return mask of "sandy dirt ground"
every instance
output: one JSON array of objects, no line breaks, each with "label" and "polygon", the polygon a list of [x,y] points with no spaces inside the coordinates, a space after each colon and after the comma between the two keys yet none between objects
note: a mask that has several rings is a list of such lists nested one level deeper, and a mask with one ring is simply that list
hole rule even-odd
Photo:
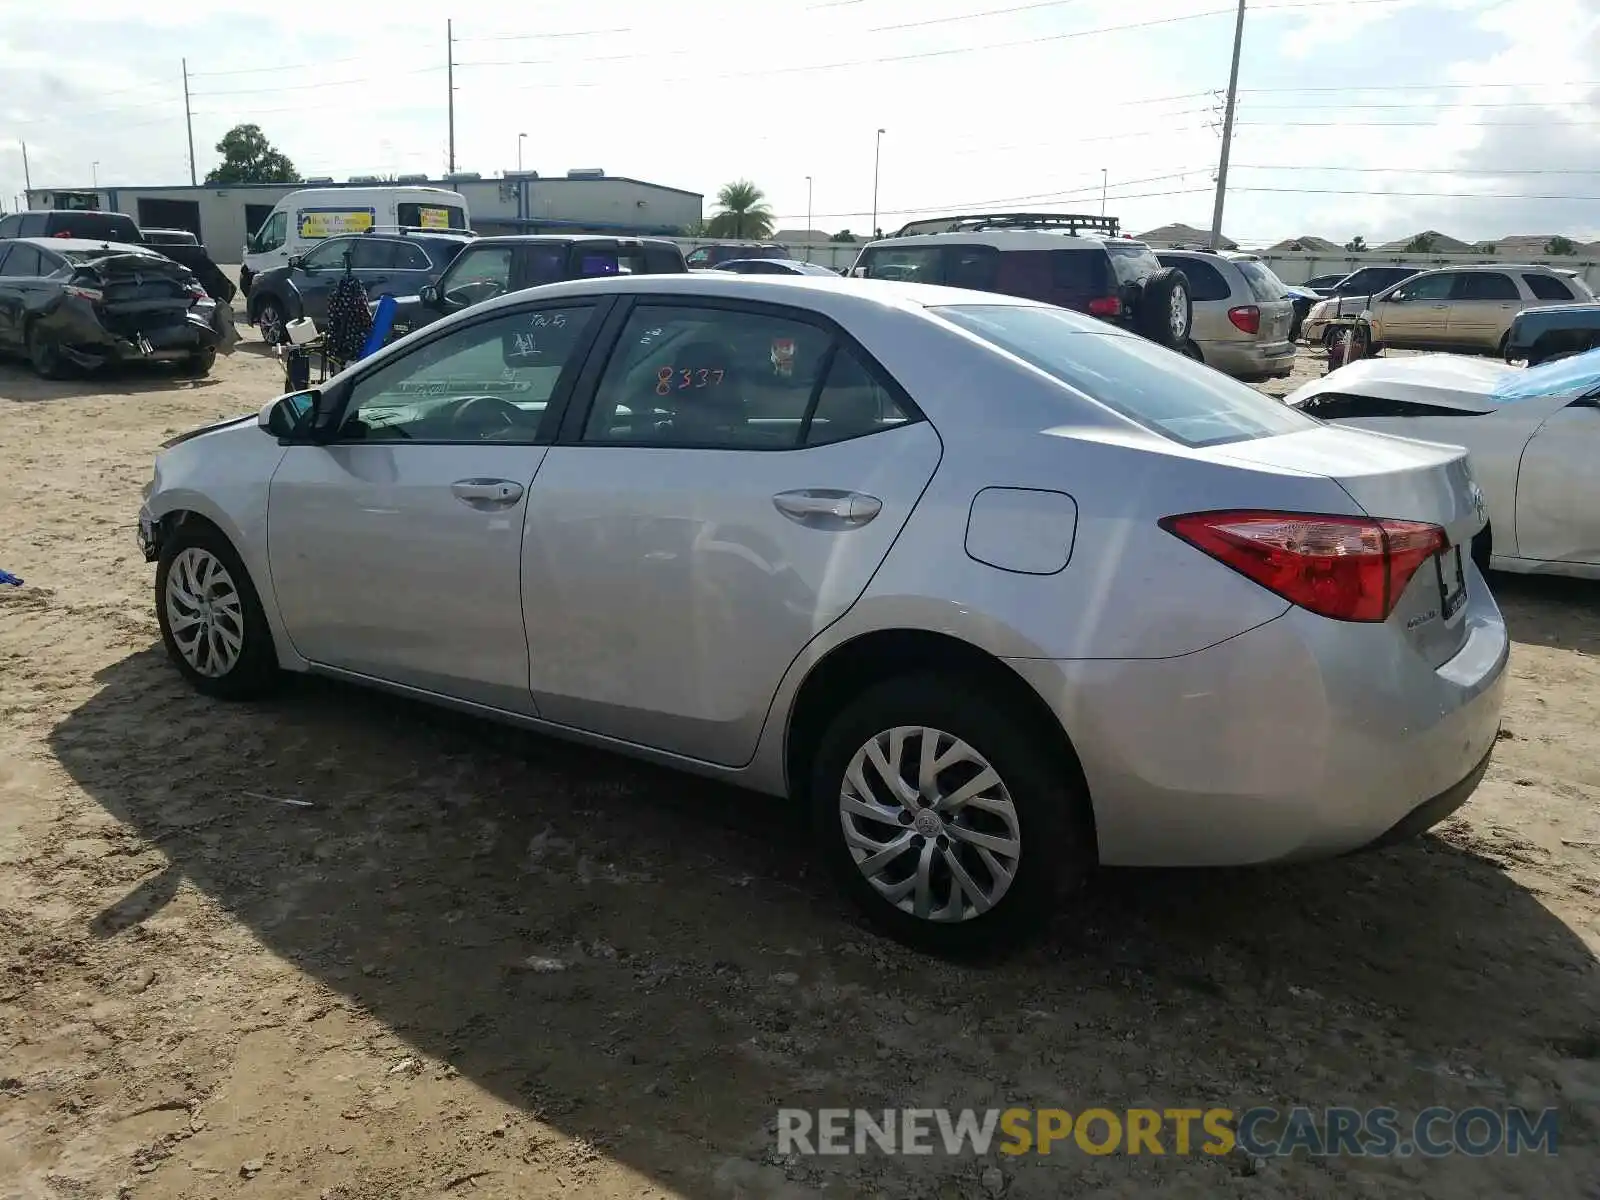
[{"label": "sandy dirt ground", "polygon": [[[204,421],[254,409],[278,390],[279,367],[250,344],[199,383],[136,375],[53,385],[0,365],[0,566],[27,579],[0,592],[0,1196],[75,1200],[233,1197],[392,1200],[415,1197],[937,1197],[1600,1197],[1600,586],[1496,579],[1516,642],[1502,743],[1476,799],[1434,835],[1391,851],[1295,869],[1205,873],[1107,873],[1040,945],[999,967],[963,968],[924,959],[866,933],[807,862],[794,818],[769,801],[341,686],[303,681],[263,706],[234,707],[199,698],[164,660],[133,521],[158,442]],[[772,1134],[777,1107],[1226,1106],[1559,1107],[1559,1154],[1478,1159],[1089,1156],[1071,1148],[1046,1158],[779,1158]]]}]

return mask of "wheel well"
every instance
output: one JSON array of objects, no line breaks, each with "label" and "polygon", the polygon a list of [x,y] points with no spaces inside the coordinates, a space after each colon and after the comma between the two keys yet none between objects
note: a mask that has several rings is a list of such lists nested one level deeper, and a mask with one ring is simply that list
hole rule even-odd
[{"label": "wheel well", "polygon": [[232,542],[218,525],[200,513],[191,510],[179,509],[168,513],[157,519],[155,523],[157,550],[174,534],[182,527],[203,527],[214,532],[231,546]]},{"label": "wheel well", "polygon": [[1478,566],[1481,573],[1487,574],[1490,568],[1493,542],[1492,533],[1492,523],[1486,523],[1484,527],[1473,537],[1470,548],[1471,557]]},{"label": "wheel well", "polygon": [[[949,635],[917,630],[887,630],[862,635],[833,650],[814,666],[802,684],[793,704],[785,746],[785,767],[791,794],[803,802],[810,780],[812,759],[832,717],[869,687],[893,677],[915,673],[936,672],[962,678],[1010,702],[1075,783],[1079,794],[1088,799],[1088,788],[1077,753],[1056,717],[1035,690],[998,658]],[[1086,803],[1084,815],[1092,838],[1092,812]]]}]

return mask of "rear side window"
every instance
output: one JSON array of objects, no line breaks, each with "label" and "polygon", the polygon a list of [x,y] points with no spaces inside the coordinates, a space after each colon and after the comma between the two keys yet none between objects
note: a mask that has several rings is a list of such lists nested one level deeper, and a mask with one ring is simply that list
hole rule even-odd
[{"label": "rear side window", "polygon": [[1521,298],[1515,283],[1508,275],[1498,272],[1462,272],[1458,276],[1451,295],[1451,299],[1466,301],[1515,301]]},{"label": "rear side window", "polygon": [[21,215],[13,215],[0,220],[0,238],[9,238],[18,236],[21,224]]},{"label": "rear side window", "polygon": [[1224,301],[1231,297],[1231,288],[1220,272],[1213,264],[1198,259],[1180,258],[1175,256],[1157,255],[1160,265],[1181,270],[1190,283],[1190,296],[1193,301]]},{"label": "rear side window", "polygon": [[48,230],[51,235],[69,234],[73,237],[92,240],[103,240],[137,244],[142,240],[137,227],[130,217],[120,214],[81,212],[59,212],[51,215],[48,222]]},{"label": "rear side window", "polygon": [[874,247],[863,251],[861,262],[864,277],[907,282],[939,284],[944,282],[941,266],[941,248],[936,245],[904,248]]},{"label": "rear side window", "polygon": [[561,281],[567,278],[568,247],[560,244],[533,244],[524,249],[526,278],[528,286]]},{"label": "rear side window", "polygon": [[1255,300],[1261,303],[1283,300],[1288,296],[1282,282],[1271,269],[1260,263],[1251,261],[1235,261],[1234,265],[1241,272]]},{"label": "rear side window", "polygon": [[465,210],[457,206],[432,203],[401,203],[396,206],[397,223],[402,226],[416,228],[443,229],[465,229],[467,225]]},{"label": "rear side window", "polygon": [[352,246],[351,263],[352,267],[358,269],[389,269],[396,265],[396,244],[385,240],[363,238],[355,241]]},{"label": "rear side window", "polygon": [[1535,297],[1542,300],[1571,301],[1574,297],[1563,282],[1555,277],[1541,274],[1524,273],[1522,277],[1524,282]]},{"label": "rear side window", "polygon": [[30,245],[14,245],[0,268],[0,274],[9,277],[31,277],[41,275],[41,257],[37,249]]},{"label": "rear side window", "polygon": [[1113,290],[1110,267],[1116,260],[1095,250],[1057,250],[1049,252],[1052,286],[1067,300],[1086,300],[1108,296]]},{"label": "rear side window", "polygon": [[1104,244],[1110,263],[1119,283],[1126,284],[1137,283],[1160,269],[1160,263],[1149,247],[1141,243],[1123,242],[1108,240]]},{"label": "rear side window", "polygon": [[1316,421],[1249,387],[1145,339],[1130,334],[1084,330],[1070,313],[1047,307],[1001,306],[942,306],[929,311],[1031,365],[1151,431],[1187,447],[1198,447],[1286,434],[1316,427]]},{"label": "rear side window", "polygon": [[425,270],[429,268],[430,262],[426,253],[421,247],[409,242],[392,242],[393,264],[396,269],[417,270]]},{"label": "rear side window", "polygon": [[947,247],[948,258],[944,270],[946,283],[950,286],[983,291],[992,291],[996,288],[1000,256],[999,251],[991,246],[976,245],[962,246]]}]

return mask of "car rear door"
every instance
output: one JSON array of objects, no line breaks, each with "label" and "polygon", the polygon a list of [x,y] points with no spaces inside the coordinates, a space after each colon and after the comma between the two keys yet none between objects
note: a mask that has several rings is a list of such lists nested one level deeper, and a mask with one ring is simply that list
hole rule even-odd
[{"label": "car rear door", "polygon": [[569,414],[531,489],[524,546],[523,591],[533,694],[542,719],[710,763],[738,766],[750,759],[781,675],[810,640],[851,608],[880,564],[940,461],[940,439],[875,363],[827,320],[802,308],[652,295],[650,301],[613,315],[609,351],[589,367]]},{"label": "car rear door", "polygon": [[1404,348],[1431,348],[1444,343],[1449,319],[1450,299],[1457,276],[1456,272],[1436,272],[1410,281],[1369,304],[1375,323],[1375,336],[1382,344]]},{"label": "car rear door", "polygon": [[413,294],[397,283],[397,260],[399,247],[396,239],[366,235],[353,240],[352,270],[365,289],[369,300],[376,300],[385,295]]},{"label": "car rear door", "polygon": [[312,319],[320,325],[327,321],[328,302],[334,287],[344,273],[346,252],[350,253],[354,262],[354,238],[333,238],[319,244],[306,254],[297,266],[289,268],[287,282],[299,295],[301,302],[301,315]]},{"label": "car rear door", "polygon": [[1497,350],[1516,314],[1526,303],[1512,275],[1501,271],[1463,271],[1457,273],[1450,300],[1447,331],[1444,340],[1454,347],[1479,351]]}]

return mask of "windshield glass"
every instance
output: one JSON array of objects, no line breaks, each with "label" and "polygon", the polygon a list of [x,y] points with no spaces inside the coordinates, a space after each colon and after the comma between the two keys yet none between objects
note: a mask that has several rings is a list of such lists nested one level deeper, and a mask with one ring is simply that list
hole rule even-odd
[{"label": "windshield glass", "polygon": [[1153,432],[1186,446],[1200,447],[1296,432],[1315,427],[1316,421],[1243,384],[1143,338],[1117,331],[1085,329],[1077,316],[1051,307],[985,306],[939,306],[928,311],[1006,351]]},{"label": "windshield glass", "polygon": [[1523,370],[1510,370],[1490,394],[1494,400],[1515,400],[1544,397],[1571,392],[1575,398],[1600,389],[1600,348],[1591,350]]}]

